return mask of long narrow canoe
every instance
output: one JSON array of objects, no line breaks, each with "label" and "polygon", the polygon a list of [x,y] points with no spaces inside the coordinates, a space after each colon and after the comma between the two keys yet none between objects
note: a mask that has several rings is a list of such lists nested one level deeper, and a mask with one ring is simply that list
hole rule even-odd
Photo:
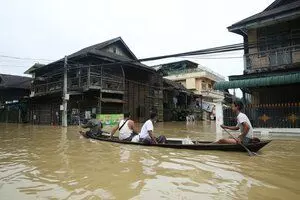
[{"label": "long narrow canoe", "polygon": [[[118,137],[113,137],[112,140],[109,136],[101,135],[103,136],[98,136],[88,137],[82,132],[80,132],[84,137],[102,141],[116,143],[127,144],[136,145],[151,146],[168,148],[181,149],[202,150],[214,150],[229,151],[233,151],[242,152],[246,151],[241,145],[237,144],[212,144],[212,141],[193,141],[194,144],[182,144],[182,140],[178,139],[166,140],[166,143],[162,144],[152,144],[150,145],[137,142],[123,141],[118,139]],[[255,143],[251,143],[245,146],[251,151],[256,152],[258,151],[266,145],[272,141],[270,140],[266,140]]]},{"label": "long narrow canoe", "polygon": [[[203,150],[210,150],[231,151],[246,151],[241,145],[237,144],[214,144],[213,145],[211,141],[193,141],[194,144],[182,144],[182,140],[178,139],[167,140],[165,144],[151,144],[151,145],[138,142],[132,142],[119,140],[118,137],[113,137],[112,139],[108,136],[104,135],[100,136],[87,137],[86,135],[81,132],[81,133],[84,137],[102,141],[109,142],[125,144],[137,145],[150,146],[162,147],[166,148],[181,149]],[[255,143],[251,143],[247,145],[246,145],[249,150],[255,152],[259,151],[262,148],[266,145],[272,141],[270,140],[265,140]]]}]

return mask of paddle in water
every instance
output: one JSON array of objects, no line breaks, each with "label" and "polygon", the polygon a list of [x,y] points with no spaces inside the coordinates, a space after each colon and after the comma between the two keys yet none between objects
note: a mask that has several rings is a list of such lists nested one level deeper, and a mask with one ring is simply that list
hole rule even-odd
[{"label": "paddle in water", "polygon": [[239,144],[247,151],[249,156],[253,156],[258,155],[256,153],[249,150],[243,143],[239,142],[238,141],[233,135],[224,128],[223,128],[232,138],[233,136],[233,140],[234,138],[237,142]]}]

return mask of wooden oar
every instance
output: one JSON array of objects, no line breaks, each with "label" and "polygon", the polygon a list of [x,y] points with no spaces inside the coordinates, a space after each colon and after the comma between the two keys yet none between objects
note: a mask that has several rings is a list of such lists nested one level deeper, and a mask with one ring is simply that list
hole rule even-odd
[{"label": "wooden oar", "polygon": [[224,128],[223,128],[228,134],[236,140],[238,144],[239,144],[247,151],[249,156],[253,156],[258,155],[256,153],[249,150],[243,143],[239,143],[237,139],[229,132]]}]

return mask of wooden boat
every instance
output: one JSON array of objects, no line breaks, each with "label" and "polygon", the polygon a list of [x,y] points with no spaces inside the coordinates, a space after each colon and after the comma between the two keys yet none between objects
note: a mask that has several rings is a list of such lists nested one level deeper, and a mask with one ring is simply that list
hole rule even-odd
[{"label": "wooden boat", "polygon": [[[118,137],[113,137],[111,140],[110,136],[106,135],[89,137],[87,136],[82,132],[80,132],[84,137],[102,141],[109,142],[125,144],[136,145],[151,146],[167,148],[181,149],[202,150],[214,150],[229,151],[233,151],[242,152],[246,151],[241,145],[237,144],[212,144],[212,141],[193,141],[192,140],[193,144],[182,144],[182,140],[180,139],[167,139],[165,144],[152,144],[150,145],[137,142],[125,141],[119,140]],[[245,146],[251,151],[256,152],[258,151],[266,145],[272,141],[270,140],[265,140],[255,143],[251,143]]]}]

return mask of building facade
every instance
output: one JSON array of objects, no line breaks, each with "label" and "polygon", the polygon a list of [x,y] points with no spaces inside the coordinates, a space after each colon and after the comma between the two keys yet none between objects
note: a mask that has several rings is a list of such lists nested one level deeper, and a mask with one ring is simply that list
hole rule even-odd
[{"label": "building facade", "polygon": [[224,77],[206,68],[201,66],[197,63],[186,60],[183,61],[168,63],[160,65],[154,67],[158,72],[164,76],[164,78],[181,84],[188,90],[193,93],[196,98],[194,99],[198,105],[198,107],[202,107],[204,111],[204,119],[209,118],[209,113],[213,112],[214,102],[220,99],[224,99],[224,93],[220,91],[213,89],[213,85],[217,82],[226,80]]},{"label": "building facade", "polygon": [[246,105],[246,111],[255,127],[262,127],[299,128],[300,110],[299,112],[300,102],[300,40],[300,0],[276,0],[263,11],[234,24],[228,28],[229,31],[238,34],[242,36],[244,40],[244,71],[243,75],[230,76],[228,82],[222,82],[214,84],[214,88],[221,90],[240,88],[243,92],[243,99]]},{"label": "building facade", "polygon": [[[163,120],[163,79],[154,69],[139,62],[136,57],[122,39],[119,37],[114,39],[85,48],[68,56],[66,62],[62,59],[46,65],[35,65],[26,71],[33,76],[33,81],[31,86],[30,105],[30,122],[37,124],[61,124],[62,111],[61,107],[63,99],[64,73],[67,77],[67,88],[68,104],[67,108],[68,116],[68,124],[75,124],[89,117],[92,112],[100,115],[109,114],[121,114],[125,111],[131,112],[132,118],[136,121],[143,122],[148,119],[151,111],[156,111],[161,121]],[[65,67],[67,71],[65,74]]]}]

